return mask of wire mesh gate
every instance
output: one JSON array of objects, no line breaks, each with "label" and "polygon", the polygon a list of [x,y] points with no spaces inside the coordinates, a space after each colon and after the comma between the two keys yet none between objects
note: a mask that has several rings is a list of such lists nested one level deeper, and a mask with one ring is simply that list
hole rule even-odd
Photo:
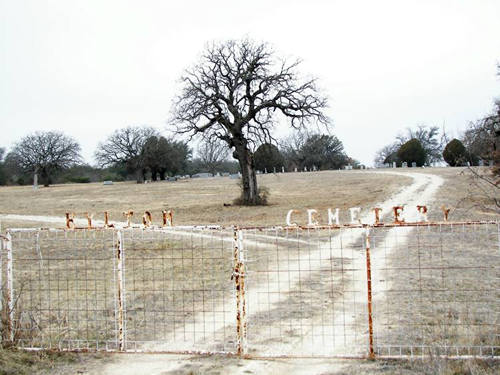
[{"label": "wire mesh gate", "polygon": [[498,223],[443,223],[408,226],[390,225],[343,227],[234,229],[185,227],[158,230],[116,229],[96,230],[10,230],[2,240],[0,283],[2,287],[2,338],[24,348],[54,348],[64,350],[236,353],[257,357],[290,356],[368,357],[444,355],[449,356],[500,356],[500,229]]}]

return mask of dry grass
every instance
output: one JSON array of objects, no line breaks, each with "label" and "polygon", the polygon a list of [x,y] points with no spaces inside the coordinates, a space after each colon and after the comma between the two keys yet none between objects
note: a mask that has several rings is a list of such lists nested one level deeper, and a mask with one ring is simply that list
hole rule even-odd
[{"label": "dry grass", "polygon": [[[437,175],[445,179],[445,184],[438,191],[433,201],[428,203],[431,207],[429,218],[432,220],[442,220],[442,214],[440,208],[443,205],[451,209],[450,216],[450,220],[460,221],[461,220],[499,220],[499,211],[495,212],[485,207],[488,202],[484,202],[484,196],[473,183],[473,177],[466,167],[449,168],[421,168],[411,169],[411,172]],[[480,168],[482,173],[487,173],[487,168]],[[496,189],[496,195],[500,194],[500,190]],[[495,194],[495,190],[490,190],[490,194]]]},{"label": "dry grass", "polygon": [[[322,220],[326,222],[326,209],[339,207],[345,216],[349,207],[369,207],[375,202],[382,201],[399,189],[412,181],[408,178],[352,171],[325,171],[320,172],[259,175],[259,184],[266,187],[270,192],[269,206],[249,207],[235,206],[225,207],[224,203],[231,204],[239,195],[238,181],[227,178],[195,179],[172,182],[158,182],[150,184],[116,183],[110,187],[99,184],[75,184],[57,185],[33,191],[31,187],[0,187],[0,214],[47,215],[56,215],[64,217],[65,212],[73,212],[82,218],[84,212],[94,213],[96,219],[103,219],[103,211],[110,212],[111,220],[120,221],[125,220],[121,212],[131,210],[137,213],[134,222],[140,222],[140,217],[145,210],[152,211],[154,222],[159,223],[162,209],[171,208],[175,211],[174,221],[178,224],[206,224],[269,225],[284,224],[286,213],[289,209],[297,209],[316,208],[323,216]],[[16,225],[27,226],[22,223],[11,223],[3,220],[3,227]],[[305,214],[300,218],[304,224],[307,219]]]},{"label": "dry grass", "polygon": [[28,352],[12,349],[2,349],[0,346],[0,375],[18,375],[41,374],[81,374],[86,373],[87,368],[95,366],[95,362],[99,361],[100,365],[109,361],[106,356],[96,353],[83,354],[51,351]]}]

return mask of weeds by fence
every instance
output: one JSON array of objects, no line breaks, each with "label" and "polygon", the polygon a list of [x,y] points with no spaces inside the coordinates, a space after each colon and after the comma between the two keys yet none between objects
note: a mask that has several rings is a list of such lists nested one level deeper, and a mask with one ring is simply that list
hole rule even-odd
[{"label": "weeds by fence", "polygon": [[235,353],[258,357],[291,356],[365,357],[376,356],[500,356],[500,225],[496,223],[448,223],[401,226],[388,225],[294,228],[258,228],[250,229],[195,227],[153,229],[9,230],[3,239],[0,253],[2,297],[2,339],[24,348],[50,348],[69,350]]}]

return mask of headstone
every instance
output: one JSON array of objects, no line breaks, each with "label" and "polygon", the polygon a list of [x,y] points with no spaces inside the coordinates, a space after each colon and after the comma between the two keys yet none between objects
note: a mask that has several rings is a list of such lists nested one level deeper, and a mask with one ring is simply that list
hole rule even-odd
[{"label": "headstone", "polygon": [[407,168],[408,166],[407,162],[403,162],[402,164],[402,168]]},{"label": "headstone", "polygon": [[104,180],[103,185],[113,185],[113,181],[111,181],[107,180],[109,181],[105,181]]},{"label": "headstone", "polygon": [[265,168],[264,171],[265,174],[269,173],[267,172],[267,168]]},{"label": "headstone", "polygon": [[493,160],[489,160],[489,166],[492,167],[494,166],[494,164]]},{"label": "headstone", "polygon": [[315,165],[313,165],[313,171],[317,171],[317,169]]},{"label": "headstone", "polygon": [[469,161],[467,163],[467,167],[470,167],[471,165]]},{"label": "headstone", "polygon": [[276,174],[276,167],[273,167],[273,173]]},{"label": "headstone", "polygon": [[177,180],[176,177],[169,177],[168,176],[167,181],[171,182],[175,182]]},{"label": "headstone", "polygon": [[397,167],[396,162],[393,162],[392,164],[392,168],[396,168]]},{"label": "headstone", "polygon": [[212,177],[214,176],[210,173],[197,173],[192,176],[192,178],[207,178]]},{"label": "headstone", "polygon": [[416,168],[417,166],[416,162],[412,162],[411,166],[413,167],[411,168]]},{"label": "headstone", "polygon": [[483,167],[484,165],[484,161],[483,160],[479,160],[479,164],[478,162],[479,167]]},{"label": "headstone", "polygon": [[294,171],[296,174],[297,172],[297,168],[295,166]]},{"label": "headstone", "polygon": [[307,168],[308,167],[304,166],[304,171],[307,172]]},{"label": "headstone", "polygon": [[239,173],[237,174],[232,174],[228,177],[230,177],[230,179],[238,179],[240,178],[240,174]]},{"label": "headstone", "polygon": [[282,168],[282,173],[285,173],[285,170],[283,165]]},{"label": "headstone", "polygon": [[36,172],[34,175],[33,189],[36,190],[38,189],[38,176]]},{"label": "headstone", "polygon": [[226,172],[222,173],[223,178],[224,177],[227,177],[231,175],[229,174],[231,173]]}]

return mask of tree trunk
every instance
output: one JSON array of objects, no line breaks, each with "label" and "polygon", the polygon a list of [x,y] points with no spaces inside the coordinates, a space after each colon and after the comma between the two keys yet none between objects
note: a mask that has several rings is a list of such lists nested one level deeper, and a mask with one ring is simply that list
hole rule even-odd
[{"label": "tree trunk", "polygon": [[152,182],[158,181],[157,180],[158,172],[156,168],[151,168],[151,178]]},{"label": "tree trunk", "polygon": [[144,182],[144,178],[142,169],[139,169],[135,171],[136,183],[139,184],[143,183]]},{"label": "tree trunk", "polygon": [[260,204],[259,199],[256,175],[253,156],[249,149],[245,145],[241,145],[236,147],[235,155],[239,163],[242,175],[242,203],[245,205],[256,205]]},{"label": "tree trunk", "polygon": [[46,168],[42,168],[41,172],[41,176],[43,181],[44,187],[49,187],[51,183],[50,173]]}]

